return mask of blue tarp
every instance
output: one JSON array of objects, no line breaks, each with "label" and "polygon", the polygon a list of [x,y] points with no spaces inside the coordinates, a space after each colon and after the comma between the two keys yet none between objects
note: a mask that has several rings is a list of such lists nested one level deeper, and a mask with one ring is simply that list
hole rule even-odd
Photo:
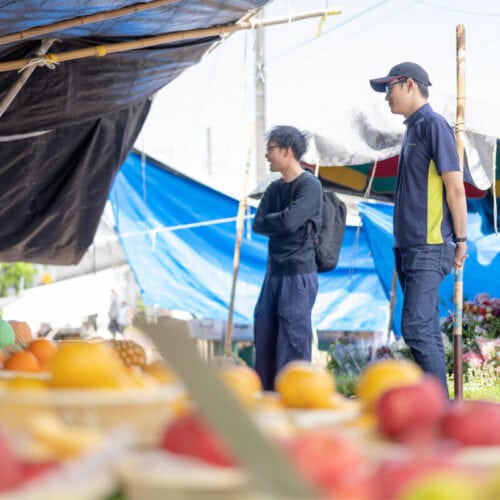
[{"label": "blue tarp", "polygon": [[[484,225],[484,218],[478,213],[469,212],[467,233],[468,241],[468,257],[464,266],[463,281],[463,300],[473,300],[477,293],[487,293],[491,296],[498,297],[500,293],[500,236],[492,232],[490,227]],[[378,276],[388,298],[390,298],[394,268],[392,225],[393,211],[393,204],[377,202],[359,202],[358,207],[376,265]],[[453,310],[454,282],[453,272],[444,279],[440,288],[439,317],[448,316]],[[400,328],[402,301],[402,291],[398,282],[393,320],[393,329],[396,335],[400,336]]]},{"label": "blue tarp", "polygon": [[[227,319],[233,274],[233,257],[236,235],[236,216],[238,209],[238,201],[148,159],[143,167],[139,154],[130,153],[116,177],[109,196],[113,209],[120,241],[146,304],[169,310],[178,309],[187,311],[197,318]],[[388,301],[378,277],[364,231],[347,226],[338,267],[333,271],[320,275],[319,282],[320,289],[313,315],[315,328],[324,331],[385,331],[387,324]],[[234,311],[234,322],[252,323],[253,310],[264,277],[267,252],[267,238],[251,233],[252,208],[244,228]]]}]

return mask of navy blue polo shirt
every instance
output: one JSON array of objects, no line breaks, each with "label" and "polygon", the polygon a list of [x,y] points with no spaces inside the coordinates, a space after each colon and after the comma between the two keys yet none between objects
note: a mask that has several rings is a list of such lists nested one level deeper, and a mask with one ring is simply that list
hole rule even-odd
[{"label": "navy blue polo shirt", "polygon": [[453,241],[453,227],[451,215],[446,200],[444,184],[441,176],[441,172],[460,170],[454,134],[444,117],[434,112],[429,104],[425,104],[411,115],[405,122],[407,129],[404,137],[399,160],[394,212],[394,227],[395,247],[402,247],[429,244],[441,244]]}]

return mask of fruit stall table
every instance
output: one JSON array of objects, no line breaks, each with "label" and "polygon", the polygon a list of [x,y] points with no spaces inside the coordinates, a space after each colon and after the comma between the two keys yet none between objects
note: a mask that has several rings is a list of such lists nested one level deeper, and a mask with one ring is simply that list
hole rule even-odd
[{"label": "fruit stall table", "polygon": [[216,368],[200,358],[186,322],[171,324],[143,324],[140,329],[152,340],[168,364],[126,367],[128,348],[115,350],[109,342],[59,342],[48,371],[28,374],[5,372],[0,382],[0,498],[16,500],[40,500],[56,498],[97,499],[111,498],[119,489],[122,499],[153,500],[167,498],[253,500],[295,498],[350,498],[370,500],[429,498],[429,491],[461,492],[462,497],[441,495],[435,498],[491,499],[500,497],[495,474],[499,469],[500,411],[497,404],[449,405],[439,385],[408,361],[385,360],[371,365],[360,375],[357,399],[346,398],[337,393],[332,375],[305,361],[290,363],[278,375],[275,392],[262,392],[259,379],[253,368],[232,363]]}]

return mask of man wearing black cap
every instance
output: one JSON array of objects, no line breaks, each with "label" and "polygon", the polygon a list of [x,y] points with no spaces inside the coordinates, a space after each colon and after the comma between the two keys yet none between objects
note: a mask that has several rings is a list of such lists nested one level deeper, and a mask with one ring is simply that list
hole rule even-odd
[{"label": "man wearing black cap", "polygon": [[410,348],[415,360],[425,371],[438,377],[447,392],[445,356],[438,317],[439,286],[452,267],[461,268],[466,258],[467,245],[466,240],[467,218],[466,200],[462,174],[459,163],[453,131],[442,116],[434,112],[427,102],[428,88],[431,84],[427,72],[417,64],[405,61],[393,67],[387,76],[370,80],[371,87],[378,92],[384,92],[392,113],[404,115],[406,128],[400,153],[394,207],[394,247],[396,268],[404,297],[401,328],[404,340]]}]

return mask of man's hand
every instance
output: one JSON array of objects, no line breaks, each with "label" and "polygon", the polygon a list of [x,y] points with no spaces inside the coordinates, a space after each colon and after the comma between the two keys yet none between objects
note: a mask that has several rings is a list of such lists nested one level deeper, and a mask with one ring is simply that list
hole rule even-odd
[{"label": "man's hand", "polygon": [[453,265],[455,269],[457,269],[461,268],[464,264],[465,260],[467,257],[467,243],[465,242],[457,242],[456,245]]}]

